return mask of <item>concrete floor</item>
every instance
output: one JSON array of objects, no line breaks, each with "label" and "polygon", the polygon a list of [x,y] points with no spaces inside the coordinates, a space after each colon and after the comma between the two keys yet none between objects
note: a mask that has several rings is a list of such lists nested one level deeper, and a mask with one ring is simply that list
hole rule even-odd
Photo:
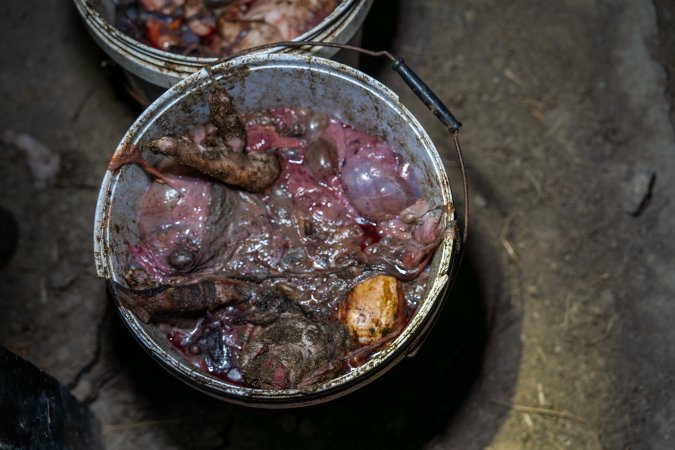
[{"label": "concrete floor", "polygon": [[[407,61],[466,124],[462,131],[472,193],[472,229],[467,257],[444,313],[419,354],[360,391],[325,405],[292,411],[259,411],[226,404],[202,395],[172,378],[139,349],[107,304],[104,283],[95,276],[92,251],[93,214],[98,188],[111,153],[140,110],[125,95],[69,2],[9,2],[1,19],[0,42],[5,43],[0,81],[0,129],[29,134],[47,146],[40,168],[59,163],[55,175],[30,171],[27,154],[0,138],[0,206],[11,212],[18,224],[18,250],[0,272],[0,343],[71,386],[76,397],[88,403],[101,424],[106,448],[252,448],[599,449],[672,449],[675,445],[675,270],[675,204],[675,153],[669,68],[674,67],[672,9],[666,1],[600,0],[589,1],[379,0],[364,30],[364,44],[372,49],[387,48]],[[443,154],[458,191],[457,170],[447,133],[388,69],[363,60],[363,68],[395,88],[429,132]]]}]

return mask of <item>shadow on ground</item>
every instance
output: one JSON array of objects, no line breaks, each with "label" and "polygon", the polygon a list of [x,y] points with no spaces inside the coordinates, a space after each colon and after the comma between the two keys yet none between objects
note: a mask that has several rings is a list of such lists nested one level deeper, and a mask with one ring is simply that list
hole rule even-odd
[{"label": "shadow on ground", "polygon": [[[200,393],[172,377],[139,348],[116,315],[108,334],[112,354],[110,362],[121,369],[121,375],[128,378],[136,400],[156,427],[160,427],[172,443],[178,448],[221,448],[230,445],[237,448],[310,448],[332,449],[355,448],[383,449],[398,448],[403,441],[408,449],[422,448],[447,430],[480,376],[489,335],[489,304],[469,259],[463,262],[458,279],[434,328],[418,354],[405,360],[379,379],[350,395],[322,405],[290,410],[260,410],[227,404]],[[502,421],[495,421],[480,433],[487,445]]]}]

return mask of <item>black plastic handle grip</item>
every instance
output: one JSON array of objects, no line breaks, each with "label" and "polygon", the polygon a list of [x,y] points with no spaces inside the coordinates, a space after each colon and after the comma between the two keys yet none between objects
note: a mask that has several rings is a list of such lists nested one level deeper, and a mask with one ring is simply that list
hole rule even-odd
[{"label": "black plastic handle grip", "polygon": [[462,125],[452,114],[443,103],[431,90],[417,74],[408,66],[407,66],[402,58],[397,58],[392,65],[392,69],[397,72],[419,98],[446,127],[453,133],[459,130]]}]

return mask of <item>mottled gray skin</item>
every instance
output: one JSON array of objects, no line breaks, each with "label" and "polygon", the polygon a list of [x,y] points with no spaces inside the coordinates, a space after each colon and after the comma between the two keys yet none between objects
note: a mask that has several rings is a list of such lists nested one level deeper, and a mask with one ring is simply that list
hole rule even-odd
[{"label": "mottled gray skin", "polygon": [[113,289],[118,299],[122,304],[130,309],[145,323],[156,320],[161,320],[166,318],[215,309],[223,305],[245,301],[249,296],[247,291],[240,283],[222,278],[204,279],[198,282],[176,286],[166,286],[145,290],[133,290],[113,282]]},{"label": "mottled gray skin", "polygon": [[257,329],[248,341],[243,345],[239,361],[242,374],[247,383],[254,387],[266,389],[289,389],[297,387],[302,381],[318,372],[323,372],[323,377],[330,377],[332,372],[328,370],[321,371],[330,365],[335,355],[341,353],[347,344],[347,334],[338,330],[331,330],[325,324],[307,317],[298,311],[286,311],[280,315],[274,323],[264,328]]},{"label": "mottled gray skin", "polygon": [[187,136],[166,136],[152,141],[145,145],[146,149],[154,153],[171,157],[181,163],[230,185],[252,192],[260,192],[275,182],[280,172],[279,163],[275,154],[270,152],[248,153],[244,151],[246,139],[245,128],[235,109],[232,99],[225,89],[214,83],[209,98],[210,121],[218,128],[219,139],[200,146]]}]

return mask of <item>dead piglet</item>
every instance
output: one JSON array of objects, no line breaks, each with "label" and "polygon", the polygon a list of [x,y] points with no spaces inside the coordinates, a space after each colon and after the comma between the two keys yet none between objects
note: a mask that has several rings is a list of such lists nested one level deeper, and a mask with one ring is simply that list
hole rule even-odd
[{"label": "dead piglet", "polygon": [[192,167],[229,185],[237,187],[253,192],[260,192],[273,183],[279,175],[278,163],[274,155],[266,153],[253,153],[245,154],[225,150],[221,147],[210,147],[197,145],[189,138],[182,136],[180,137],[164,137],[150,143],[149,150],[155,153],[160,153],[174,158],[182,164]]},{"label": "dead piglet", "polygon": [[[139,223],[139,242],[131,246],[132,261],[129,266],[137,272],[143,271],[150,280],[163,284],[175,284],[190,279],[204,273],[224,272],[250,275],[251,278],[268,275],[269,267],[265,264],[264,255],[272,262],[279,260],[272,254],[277,246],[282,253],[281,244],[272,239],[270,222],[266,215],[266,209],[258,196],[199,178],[181,180],[171,177],[171,181],[181,189],[181,196],[163,184],[154,183],[143,198]],[[263,246],[269,243],[270,249]]]},{"label": "dead piglet", "polygon": [[173,317],[178,317],[208,310],[213,310],[223,305],[239,303],[248,300],[251,291],[239,282],[226,279],[211,278],[202,280],[196,283],[173,286],[164,285],[157,288],[142,290],[132,290],[117,283],[112,282],[112,289],[118,301],[133,312],[139,319],[145,323],[164,320]]},{"label": "dead piglet", "polygon": [[[336,342],[336,338],[340,340],[346,338],[345,334],[336,333],[331,335],[323,324],[306,316],[298,311],[288,311],[281,314],[277,320],[269,326],[258,328],[243,346],[240,355],[240,368],[245,381],[252,386],[257,388],[278,390],[296,388],[303,379],[314,374],[323,367],[327,367],[335,356],[337,349],[344,347],[344,341]],[[330,376],[330,372],[326,372],[326,377]]]},{"label": "dead piglet", "polygon": [[257,328],[267,326],[277,320],[284,311],[298,307],[270,289],[260,289],[256,286],[248,285],[246,301],[207,312],[204,318],[198,320],[196,326],[190,325],[191,330],[187,332],[175,329],[169,338],[176,347],[196,366],[209,373],[238,383],[242,381],[238,365],[241,343],[247,340]]},{"label": "dead piglet", "polygon": [[238,116],[231,97],[224,88],[214,82],[209,98],[210,121],[218,128],[220,142],[216,145],[198,144],[188,136],[166,136],[146,144],[149,151],[171,157],[183,164],[196,169],[227,184],[253,192],[260,192],[273,183],[280,174],[279,163],[275,154],[259,152],[253,153],[245,153],[246,132],[243,124]]},{"label": "dead piglet", "polygon": [[[129,245],[132,258],[130,265],[145,272],[150,280],[160,284],[167,284],[169,278],[179,274],[189,274],[207,267],[224,245],[222,233],[226,223],[225,218],[237,196],[224,185],[206,180],[192,169],[180,165],[181,171],[169,167],[164,173],[165,183],[152,183],[142,199],[139,221],[139,242]],[[127,277],[128,283],[136,285],[131,277]],[[139,278],[137,270],[134,278]]]}]

